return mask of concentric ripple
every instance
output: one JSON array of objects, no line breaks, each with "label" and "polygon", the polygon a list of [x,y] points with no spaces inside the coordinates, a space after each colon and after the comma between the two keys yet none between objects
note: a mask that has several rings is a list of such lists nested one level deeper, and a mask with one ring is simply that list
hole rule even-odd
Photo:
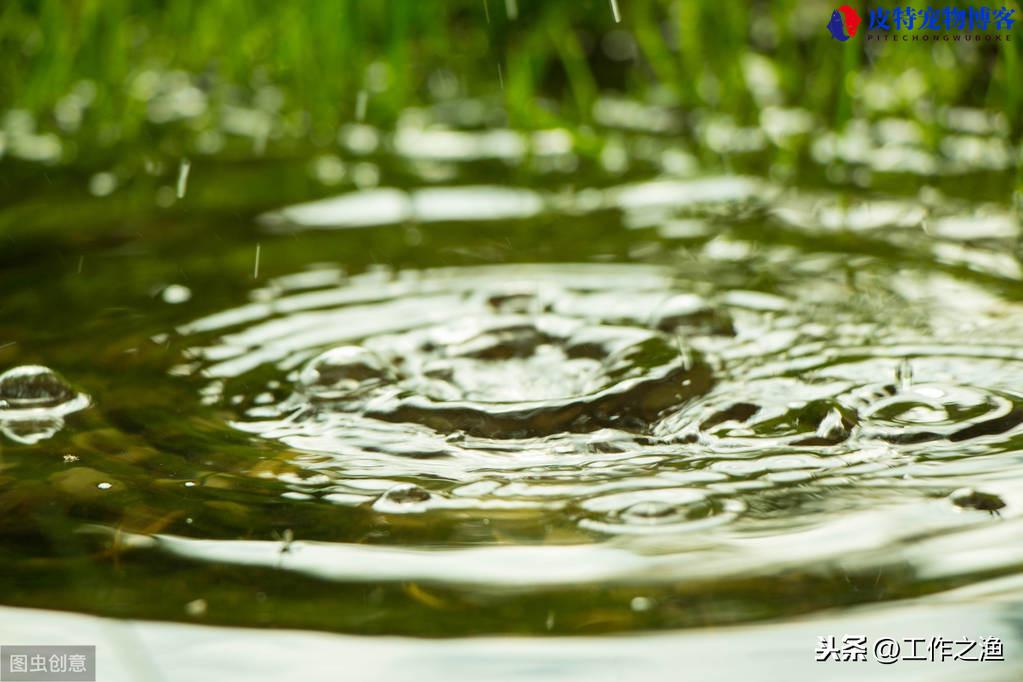
[{"label": "concentric ripple", "polygon": [[955,477],[970,472],[981,476],[997,467],[990,461],[1023,431],[1023,407],[1014,386],[1023,385],[1023,366],[1011,348],[959,357],[957,345],[923,345],[912,329],[884,319],[885,343],[866,345],[863,338],[878,338],[874,320],[851,307],[832,310],[831,326],[821,325],[801,299],[739,289],[712,291],[674,277],[668,269],[636,265],[516,266],[397,272],[376,271],[349,277],[325,268],[274,280],[245,306],[195,321],[179,330],[191,343],[190,360],[174,372],[207,377],[203,401],[232,407],[234,429],[283,443],[306,474],[286,476],[296,494],[413,523],[485,523],[496,514],[536,514],[565,542],[592,542],[614,537],[709,535],[727,544],[780,523],[788,531],[847,520],[849,512],[946,496]]}]

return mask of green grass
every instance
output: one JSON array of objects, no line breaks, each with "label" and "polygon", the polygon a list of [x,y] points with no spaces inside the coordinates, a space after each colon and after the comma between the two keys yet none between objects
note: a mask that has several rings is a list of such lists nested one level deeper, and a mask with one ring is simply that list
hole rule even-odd
[{"label": "green grass", "polygon": [[[296,3],[262,0],[7,0],[0,8],[0,112],[14,108],[34,113],[39,130],[54,130],[67,137],[54,110],[81,81],[91,81],[96,92],[77,135],[80,151],[138,143],[187,147],[186,138],[197,131],[218,127],[225,104],[266,107],[267,92],[284,101],[271,109],[286,137],[319,146],[333,141],[339,125],[354,120],[360,90],[368,93],[367,118],[383,126],[392,125],[404,109],[455,94],[503,103],[512,125],[528,127],[589,124],[595,99],[608,92],[668,103],[685,111],[706,110],[732,115],[738,123],[755,124],[764,99],[755,96],[744,65],[752,54],[768,58],[780,85],[770,104],[806,107],[826,127],[839,127],[851,118],[878,115],[919,116],[928,106],[965,105],[1003,112],[1015,134],[1023,128],[1023,98],[1019,89],[1023,12],[1008,44],[888,44],[869,51],[862,35],[841,45],[824,30],[834,3],[826,1],[621,0],[622,24],[615,25],[608,0],[517,0],[517,17],[509,16],[505,0],[386,0],[322,0]],[[182,71],[210,99],[204,113],[154,130],[144,97],[138,96],[140,73]],[[908,74],[921,83],[922,95],[898,100],[878,112],[871,94]],[[635,60],[610,60],[601,47],[611,31],[625,31],[638,45]]]}]

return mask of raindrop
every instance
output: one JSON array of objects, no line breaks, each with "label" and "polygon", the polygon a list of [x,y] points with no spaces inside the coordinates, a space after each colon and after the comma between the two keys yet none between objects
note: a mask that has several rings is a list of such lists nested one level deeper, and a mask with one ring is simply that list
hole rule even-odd
[{"label": "raindrop", "polygon": [[258,279],[259,275],[259,271],[261,252],[261,244],[257,243],[256,245],[253,278]]},{"label": "raindrop", "polygon": [[208,606],[206,600],[202,599],[197,599],[186,603],[185,610],[188,615],[194,617],[199,617],[206,614]]},{"label": "raindrop", "polygon": [[652,603],[651,599],[645,597],[637,596],[631,600],[630,605],[631,610],[635,612],[640,612],[647,611],[652,607]]},{"label": "raindrop", "polygon": [[913,375],[911,363],[908,359],[902,359],[896,369],[895,381],[900,391],[906,391],[910,389],[913,381]]},{"label": "raindrop", "polygon": [[176,186],[176,195],[178,199],[184,198],[187,190],[187,185],[190,168],[190,161],[187,159],[182,159],[179,165],[179,169]]},{"label": "raindrop", "polygon": [[513,20],[517,19],[518,13],[517,0],[505,0],[506,9],[506,13],[509,19]]},{"label": "raindrop", "polygon": [[617,0],[609,0],[611,9],[614,19],[615,23],[620,23],[621,21],[620,11],[618,5]]},{"label": "raindrop", "polygon": [[365,90],[361,90],[357,92],[355,111],[355,119],[360,122],[365,120],[368,103],[368,92]]},{"label": "raindrop", "polygon": [[178,304],[186,302],[191,298],[192,294],[191,290],[186,286],[175,284],[171,284],[164,288],[162,292],[163,301],[169,304]]}]

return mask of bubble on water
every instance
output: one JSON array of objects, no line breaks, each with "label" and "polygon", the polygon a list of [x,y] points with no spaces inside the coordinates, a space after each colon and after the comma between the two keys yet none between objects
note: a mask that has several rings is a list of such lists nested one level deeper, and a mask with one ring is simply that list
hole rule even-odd
[{"label": "bubble on water", "polygon": [[27,365],[13,368],[0,375],[0,400],[5,407],[14,408],[39,407],[54,407],[72,399],[76,394],[61,376],[49,368],[35,365]]},{"label": "bubble on water", "polygon": [[26,444],[33,444],[49,438],[56,434],[64,425],[64,416],[87,407],[89,403],[87,396],[74,391],[60,375],[46,367],[35,365],[26,365],[13,368],[0,375],[0,431],[13,441]]}]

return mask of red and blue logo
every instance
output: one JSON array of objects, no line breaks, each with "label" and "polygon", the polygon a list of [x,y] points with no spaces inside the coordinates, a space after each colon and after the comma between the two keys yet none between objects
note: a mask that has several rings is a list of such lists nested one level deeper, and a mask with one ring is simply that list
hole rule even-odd
[{"label": "red and blue logo", "polygon": [[828,30],[835,39],[843,42],[848,40],[855,35],[862,21],[859,15],[854,9],[847,5],[842,5],[832,13],[831,18],[827,26]]}]

